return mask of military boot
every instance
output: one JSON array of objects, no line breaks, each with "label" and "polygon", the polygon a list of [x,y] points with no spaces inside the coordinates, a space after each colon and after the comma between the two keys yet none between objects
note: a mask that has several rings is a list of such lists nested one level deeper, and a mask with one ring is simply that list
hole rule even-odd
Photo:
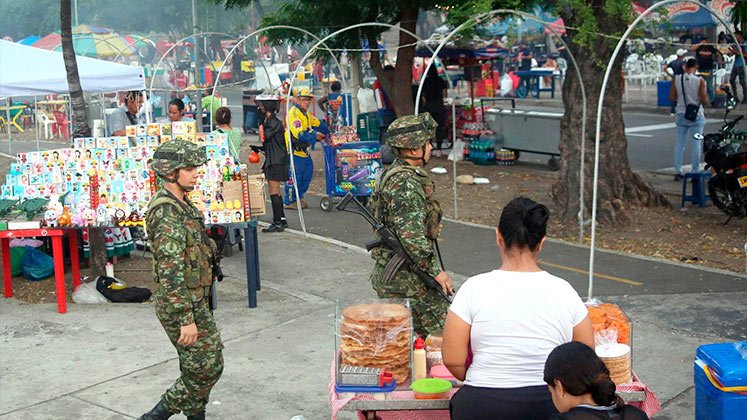
[{"label": "military boot", "polygon": [[[139,417],[138,420],[165,420],[169,418],[175,414],[168,409],[165,405],[161,399],[158,403],[153,409]],[[202,417],[204,420],[204,412]]]},{"label": "military boot", "polygon": [[201,412],[193,415],[187,416],[187,420],[205,420],[205,412],[204,410]]}]

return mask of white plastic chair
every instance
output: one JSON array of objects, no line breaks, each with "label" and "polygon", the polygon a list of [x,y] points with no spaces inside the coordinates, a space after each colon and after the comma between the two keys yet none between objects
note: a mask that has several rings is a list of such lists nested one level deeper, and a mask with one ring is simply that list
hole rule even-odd
[{"label": "white plastic chair", "polygon": [[56,123],[56,121],[51,119],[41,110],[36,110],[36,121],[37,127],[43,124],[44,128],[45,139],[49,139],[53,133],[53,131],[50,131],[50,126],[54,126]]}]

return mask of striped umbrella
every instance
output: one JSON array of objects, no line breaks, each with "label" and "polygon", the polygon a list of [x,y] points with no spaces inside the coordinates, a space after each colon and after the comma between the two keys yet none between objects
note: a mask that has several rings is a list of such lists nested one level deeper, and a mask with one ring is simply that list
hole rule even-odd
[{"label": "striped umbrella", "polygon": [[[128,43],[124,37],[107,28],[99,27],[88,25],[78,25],[72,29],[75,54],[101,58],[108,57],[114,57],[120,54],[126,56],[128,56],[136,52],[136,47],[128,46]],[[61,36],[58,30],[38,40],[32,46],[49,50],[61,51]]]}]

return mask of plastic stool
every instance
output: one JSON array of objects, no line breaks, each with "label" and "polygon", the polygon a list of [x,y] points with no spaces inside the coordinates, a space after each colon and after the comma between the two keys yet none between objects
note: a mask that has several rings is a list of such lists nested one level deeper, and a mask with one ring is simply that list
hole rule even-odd
[{"label": "plastic stool", "polygon": [[[711,198],[706,193],[706,183],[712,175],[710,171],[702,171],[698,172],[689,172],[684,174],[683,181],[682,194],[681,207],[685,207],[685,203],[688,202],[699,205],[699,207],[706,207],[706,201]],[[688,180],[692,181],[691,195],[686,194],[687,188]]]}]

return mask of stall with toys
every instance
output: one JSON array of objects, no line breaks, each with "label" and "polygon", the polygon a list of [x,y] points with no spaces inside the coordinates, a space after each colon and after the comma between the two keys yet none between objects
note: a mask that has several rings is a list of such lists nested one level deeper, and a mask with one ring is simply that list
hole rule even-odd
[{"label": "stall with toys", "polygon": [[[0,189],[0,230],[29,229],[83,229],[83,238],[86,243],[87,227],[104,227],[107,247],[110,257],[132,249],[132,239],[129,228],[142,228],[149,202],[158,189],[160,181],[148,165],[157,146],[173,139],[181,139],[204,144],[208,162],[199,168],[197,185],[187,196],[203,213],[207,224],[228,224],[236,229],[245,229],[247,242],[256,238],[256,233],[248,232],[250,218],[265,214],[264,180],[262,176],[249,176],[245,165],[236,163],[229,152],[227,135],[198,133],[196,122],[182,122],[126,126],[126,136],[75,138],[72,147],[47,151],[19,153]],[[247,269],[249,276],[255,275],[256,254]],[[257,246],[251,246],[255,254]]]},{"label": "stall with toys", "polygon": [[322,198],[320,205],[323,211],[328,212],[332,210],[334,197],[343,197],[350,192],[357,197],[367,197],[371,194],[374,182],[382,169],[380,143],[376,141],[361,141],[354,126],[345,126],[330,135],[329,144],[323,144],[325,163],[325,180],[327,196]]},{"label": "stall with toys", "polygon": [[[414,336],[409,303],[406,299],[381,299],[374,300],[337,302],[335,322],[335,358],[331,365],[330,398],[333,419],[342,411],[359,412],[359,418],[394,419],[448,419],[449,398],[464,384],[452,376],[444,365],[441,351],[443,333],[435,330],[425,338]],[[609,368],[618,393],[626,403],[637,406],[651,416],[661,410],[654,393],[638,380],[631,368],[632,331],[630,318],[616,304],[596,302],[587,304],[594,328],[597,353]]]}]

